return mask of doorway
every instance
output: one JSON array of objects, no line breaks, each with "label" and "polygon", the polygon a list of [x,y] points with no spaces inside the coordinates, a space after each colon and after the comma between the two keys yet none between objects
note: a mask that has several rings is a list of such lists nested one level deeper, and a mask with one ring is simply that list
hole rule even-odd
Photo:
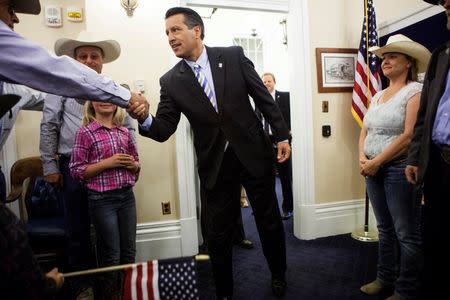
[{"label": "doorway", "polygon": [[[293,1],[285,0],[281,1],[258,1],[244,0],[240,1],[224,0],[219,1],[205,0],[176,0],[176,5],[184,6],[209,8],[210,13],[215,8],[255,12],[278,13],[287,15],[287,27],[286,31],[288,71],[283,75],[288,76],[286,80],[291,96],[291,112],[291,123],[293,139],[292,144],[293,152],[302,154],[293,156],[294,223],[294,234],[297,238],[304,239],[314,238],[314,228],[315,212],[314,208],[315,198],[313,141],[312,103],[311,62],[309,35],[309,22],[307,0]],[[187,209],[196,207],[198,212],[198,204],[199,199],[197,175],[194,162],[195,158],[193,148],[192,138],[187,120],[183,118],[178,127],[177,134],[177,160],[179,184],[180,206],[185,205]],[[210,35],[206,24],[206,36]],[[226,23],[237,22],[234,18]]]}]

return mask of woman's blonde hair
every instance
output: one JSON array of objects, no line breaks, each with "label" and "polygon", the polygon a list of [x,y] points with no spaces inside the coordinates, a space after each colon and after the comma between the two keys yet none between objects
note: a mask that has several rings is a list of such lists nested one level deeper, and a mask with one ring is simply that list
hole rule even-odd
[{"label": "woman's blonde hair", "polygon": [[[84,116],[82,122],[83,126],[87,125],[92,122],[95,118],[95,111],[91,101],[86,101],[84,105]],[[113,120],[112,121],[114,125],[119,126],[123,126],[124,122],[125,116],[126,115],[124,109],[117,106],[113,116]]]}]

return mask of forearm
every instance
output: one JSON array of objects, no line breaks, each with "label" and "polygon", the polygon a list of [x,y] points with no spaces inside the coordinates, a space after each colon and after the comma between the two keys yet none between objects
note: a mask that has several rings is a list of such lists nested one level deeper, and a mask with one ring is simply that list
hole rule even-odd
[{"label": "forearm", "polygon": [[83,177],[85,180],[96,176],[101,173],[108,168],[107,163],[106,165],[105,160],[102,160],[97,163],[92,164],[86,167],[85,171],[84,172]]},{"label": "forearm", "polygon": [[405,154],[408,148],[411,141],[411,134],[403,133],[398,137],[390,144],[379,154],[374,158],[372,159],[374,160],[380,165],[382,165],[386,163],[395,159],[403,154]]},{"label": "forearm", "polygon": [[56,57],[43,48],[36,44],[23,38],[7,28],[5,24],[0,21],[0,38],[2,45],[2,50],[0,53],[0,63],[8,65],[8,68],[0,68],[0,79],[8,82],[24,84],[38,90],[70,97],[86,99],[93,99],[110,102],[126,108],[131,95],[129,91],[107,78],[98,74],[91,69],[66,56]]},{"label": "forearm", "polygon": [[365,155],[364,148],[364,142],[367,135],[367,131],[365,127],[364,126],[361,130],[359,140],[358,146],[359,154],[359,161],[367,159],[367,156]]}]

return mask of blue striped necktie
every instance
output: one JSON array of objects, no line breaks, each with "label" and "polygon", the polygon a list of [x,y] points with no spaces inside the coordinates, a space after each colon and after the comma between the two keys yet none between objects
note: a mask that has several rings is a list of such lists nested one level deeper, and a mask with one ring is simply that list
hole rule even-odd
[{"label": "blue striped necktie", "polygon": [[215,98],[214,94],[209,84],[205,75],[201,69],[200,65],[195,64],[194,67],[193,65],[195,75],[199,83],[209,100],[216,112],[218,112],[217,106],[217,102]]}]

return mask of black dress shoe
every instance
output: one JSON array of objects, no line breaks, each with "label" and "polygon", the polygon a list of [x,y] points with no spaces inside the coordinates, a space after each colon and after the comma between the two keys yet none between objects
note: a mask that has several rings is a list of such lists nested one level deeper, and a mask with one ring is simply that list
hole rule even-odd
[{"label": "black dress shoe", "polygon": [[245,239],[243,240],[237,244],[240,247],[244,249],[250,249],[254,248],[254,246],[252,242],[249,240]]},{"label": "black dress shoe", "polygon": [[281,216],[282,220],[286,220],[290,219],[293,215],[292,212],[283,212]]},{"label": "black dress shoe", "polygon": [[285,279],[284,278],[284,277],[273,275],[271,285],[273,294],[277,297],[282,297],[285,295],[287,284]]}]

